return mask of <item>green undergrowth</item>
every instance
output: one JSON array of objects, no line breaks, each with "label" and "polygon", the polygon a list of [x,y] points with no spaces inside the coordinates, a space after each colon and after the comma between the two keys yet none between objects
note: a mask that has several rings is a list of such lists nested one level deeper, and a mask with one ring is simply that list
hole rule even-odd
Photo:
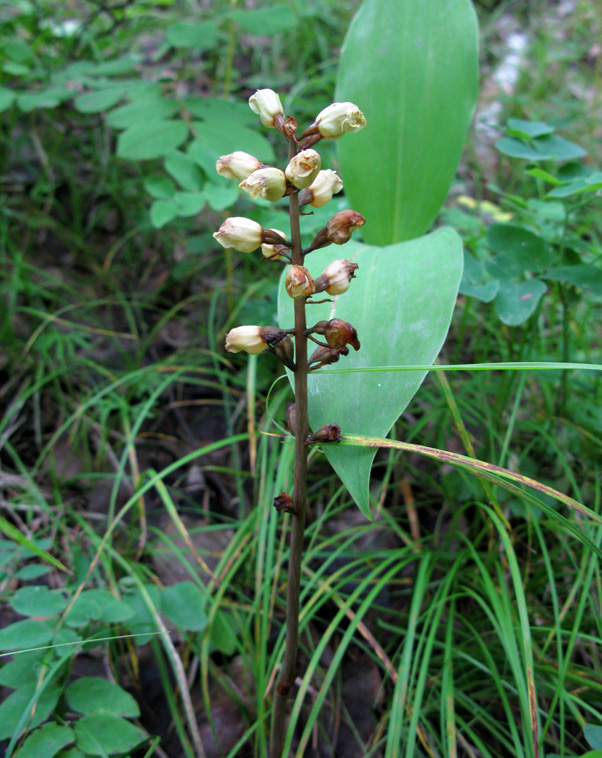
[{"label": "green undergrowth", "polygon": [[[129,49],[143,56],[142,80],[161,67],[161,99],[179,103],[180,94],[218,99],[272,85],[312,115],[331,99],[339,46],[353,9],[348,3],[290,3],[297,25],[281,10],[282,29],[267,37],[238,27],[230,3],[218,3],[203,21],[220,23],[200,67],[198,51],[182,37],[197,10],[172,3],[136,3],[98,13],[86,4],[87,36],[61,38],[46,22],[70,18],[69,8],[18,3],[2,40],[3,165],[7,183],[0,218],[0,751],[21,758],[267,756],[271,700],[283,651],[288,519],[273,508],[273,497],[291,488],[293,447],[282,426],[291,397],[271,356],[245,359],[223,352],[223,334],[236,323],[276,323],[276,288],[272,264],[217,250],[209,234],[229,211],[208,199],[201,213],[154,224],[150,214],[158,192],[191,178],[187,161],[169,162],[166,155],[144,162],[118,155],[119,129],[81,96],[102,90],[107,103],[130,69],[84,70],[77,88],[47,105],[10,97],[39,94],[68,64],[118,59]],[[602,697],[600,656],[602,407],[601,374],[577,364],[601,364],[601,294],[573,283],[549,279],[546,294],[526,317],[511,326],[488,300],[462,293],[440,362],[464,367],[431,373],[391,434],[392,439],[486,461],[542,484],[539,490],[499,479],[402,449],[379,449],[370,485],[371,523],[362,516],[317,447],[310,452],[309,519],[302,576],[301,653],[287,736],[292,755],[570,758],[601,749]],[[536,22],[548,4],[518,15],[533,35],[531,65],[503,105],[503,118],[544,122],[587,151],[584,166],[599,170],[600,53],[592,52],[596,19],[587,3],[577,2],[558,43],[556,26]],[[526,171],[527,163],[496,153],[496,168],[476,166],[470,150],[461,187],[476,203],[449,202],[444,219],[460,231],[467,251],[485,266],[497,213],[512,213],[511,224],[546,239],[561,264],[600,266],[599,189],[574,209],[566,226],[579,259],[561,260],[565,252],[531,206],[555,186]],[[481,2],[483,56],[491,52],[496,19],[514,5]],[[565,364],[552,370],[470,370],[471,364]],[[212,193],[211,181],[195,163],[196,189],[178,184],[177,193]],[[516,279],[531,281],[532,273],[522,268]],[[236,216],[249,209],[239,198]],[[555,177],[555,162],[541,166]]]}]

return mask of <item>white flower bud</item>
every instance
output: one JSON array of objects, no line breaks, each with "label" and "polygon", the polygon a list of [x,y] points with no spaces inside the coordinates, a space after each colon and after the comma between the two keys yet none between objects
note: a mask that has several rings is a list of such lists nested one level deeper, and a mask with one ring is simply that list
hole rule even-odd
[{"label": "white flower bud", "polygon": [[259,223],[243,217],[230,217],[224,221],[217,232],[213,234],[214,238],[225,248],[231,247],[241,252],[247,253],[255,250],[262,244],[263,238],[263,228]]},{"label": "white flower bud", "polygon": [[286,177],[297,189],[304,189],[310,187],[320,170],[321,164],[321,159],[319,154],[313,149],[307,149],[300,152],[292,158],[285,170]]},{"label": "white flower bud", "polygon": [[286,189],[286,178],[284,173],[280,169],[269,167],[257,169],[252,173],[239,184],[239,188],[243,189],[250,194],[252,198],[262,197],[263,199],[271,202],[275,202],[284,196]]},{"label": "white flower bud", "polygon": [[267,349],[268,345],[262,335],[262,328],[255,325],[247,325],[234,328],[226,334],[226,350],[233,353],[243,351],[252,354],[258,354]]},{"label": "white flower bud", "polygon": [[[332,198],[333,194],[340,192],[343,187],[343,182],[334,170],[324,170],[319,172],[316,178],[307,191],[309,199],[305,201],[317,208],[326,205]],[[303,202],[300,197],[300,204]]]},{"label": "white flower bud", "polygon": [[339,139],[346,133],[355,133],[366,125],[366,120],[363,114],[355,104],[348,102],[343,103],[333,103],[318,114],[314,123],[322,137],[328,139]]},{"label": "white flower bud", "polygon": [[264,126],[269,128],[275,126],[274,120],[277,115],[285,116],[279,95],[270,89],[261,89],[249,98],[249,104],[253,112],[259,115],[261,122]]},{"label": "white flower bud", "polygon": [[351,279],[354,278],[354,273],[357,269],[358,265],[344,259],[340,259],[335,261],[327,266],[323,273],[315,281],[315,292],[325,291],[331,295],[341,295],[349,289]]},{"label": "white flower bud", "polygon": [[230,154],[222,156],[216,161],[216,170],[219,175],[229,179],[235,179],[240,181],[245,179],[262,165],[258,159],[251,155],[243,151],[236,151]]},{"label": "white flower bud", "polygon": [[[278,244],[272,244],[264,243],[261,247],[262,253],[265,258],[278,260],[283,258],[279,251],[281,249],[287,252],[288,248]],[[279,230],[275,229],[270,229],[271,232],[275,232],[280,235],[283,239],[287,239],[285,233]]]},{"label": "white flower bud", "polygon": [[285,279],[285,288],[290,297],[294,299],[310,296],[314,291],[314,281],[308,270],[304,267],[299,265],[291,265],[288,270]]}]

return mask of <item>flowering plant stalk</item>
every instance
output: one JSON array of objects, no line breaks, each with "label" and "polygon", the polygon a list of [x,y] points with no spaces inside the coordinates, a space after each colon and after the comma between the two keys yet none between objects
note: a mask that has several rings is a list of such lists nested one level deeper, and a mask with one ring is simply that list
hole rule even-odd
[{"label": "flowering plant stalk", "polygon": [[[300,208],[306,205],[321,207],[343,188],[343,183],[334,171],[321,169],[321,157],[313,147],[322,139],[338,139],[363,127],[366,119],[353,103],[334,103],[323,110],[303,133],[297,136],[297,124],[293,118],[285,116],[279,96],[270,89],[261,89],[250,98],[249,104],[264,126],[277,129],[288,141],[288,164],[284,171],[264,165],[251,155],[240,151],[219,158],[215,167],[219,174],[240,181],[239,187],[251,195],[275,202],[285,196],[289,197],[290,240],[282,231],[262,228],[260,224],[245,218],[228,218],[213,236],[220,244],[247,254],[261,247],[263,257],[289,265],[285,279],[286,291],[294,301],[294,326],[286,329],[248,325],[233,328],[226,336],[226,349],[232,352],[244,351],[251,354],[271,352],[294,373],[295,403],[289,408],[288,427],[295,440],[293,494],[282,493],[273,501],[277,510],[291,514],[290,554],[288,568],[285,650],[274,700],[271,753],[272,758],[281,758],[284,748],[287,700],[295,681],[299,633],[299,609],[301,564],[307,505],[307,450],[309,444],[337,442],[340,438],[340,429],[335,423],[329,424],[309,434],[307,381],[309,372],[335,362],[349,353],[348,344],[358,351],[360,345],[356,331],[352,325],[340,319],[321,321],[307,328],[306,307],[318,293],[336,296],[346,293],[358,265],[343,259],[333,262],[315,279],[305,265],[305,257],[314,250],[333,244],[341,245],[349,240],[353,231],[366,223],[362,215],[350,209],[336,213],[316,235],[307,249],[302,247],[300,225]],[[318,347],[308,356],[308,340],[315,342]]]}]

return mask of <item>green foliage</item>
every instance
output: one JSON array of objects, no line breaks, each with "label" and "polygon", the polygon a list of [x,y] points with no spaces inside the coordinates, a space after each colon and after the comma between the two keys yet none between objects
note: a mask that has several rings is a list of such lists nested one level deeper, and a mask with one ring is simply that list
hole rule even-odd
[{"label": "green foliage", "polygon": [[477,22],[470,0],[439,0],[421,5],[419,13],[413,0],[366,0],[350,26],[341,55],[336,96],[338,100],[361,103],[368,125],[351,140],[341,140],[337,146],[342,173],[352,206],[368,219],[364,235],[367,243],[387,245],[420,236],[428,231],[444,202],[458,165],[477,97]]},{"label": "green foliage", "polygon": [[[309,420],[314,430],[328,423],[337,423],[345,434],[378,433],[385,436],[411,400],[426,375],[425,371],[398,373],[387,371],[387,367],[431,364],[439,353],[449,327],[462,271],[462,249],[459,237],[450,229],[445,228],[419,239],[380,248],[347,243],[345,253],[349,260],[359,264],[358,274],[350,291],[325,304],[311,306],[311,319],[341,318],[355,326],[361,343],[360,351],[347,356],[342,368],[352,371],[356,368],[380,369],[373,373],[336,373],[339,364],[325,368],[309,377]],[[324,447],[324,452],[364,514],[370,516],[369,477],[376,449],[338,449],[336,444]],[[311,253],[306,262],[316,274],[340,256],[340,251],[328,249]],[[291,324],[292,302],[281,285],[279,301],[279,321],[281,325]]]}]

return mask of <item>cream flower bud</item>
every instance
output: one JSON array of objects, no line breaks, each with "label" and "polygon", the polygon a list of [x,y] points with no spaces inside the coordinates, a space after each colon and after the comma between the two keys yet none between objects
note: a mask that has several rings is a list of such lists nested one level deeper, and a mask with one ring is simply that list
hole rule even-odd
[{"label": "cream flower bud", "polygon": [[245,179],[262,165],[258,159],[251,155],[243,151],[236,151],[230,154],[222,156],[216,161],[216,170],[219,175],[229,179],[235,179],[240,181]]},{"label": "cream flower bud", "polygon": [[227,248],[231,247],[241,252],[247,253],[255,250],[262,244],[263,238],[263,229],[259,223],[243,217],[230,217],[223,222],[219,229],[213,236],[223,247]]},{"label": "cream flower bud", "polygon": [[363,114],[355,104],[348,102],[342,103],[333,103],[318,114],[314,123],[322,137],[328,139],[339,139],[346,133],[355,133],[366,125],[366,120]]},{"label": "cream flower bud", "polygon": [[321,164],[321,159],[319,154],[313,149],[308,149],[300,152],[292,158],[285,170],[286,177],[297,189],[304,189],[310,187],[320,170]]},{"label": "cream flower bud", "polygon": [[[288,256],[282,256],[281,252],[288,253],[288,247],[278,244],[272,244],[264,243],[261,247],[262,254],[265,258],[278,260]],[[274,232],[279,235],[284,239],[286,239],[285,233],[276,229],[271,229],[267,231]]]},{"label": "cream flower bud", "polygon": [[258,114],[263,126],[270,128],[275,126],[274,120],[277,115],[285,116],[279,95],[270,89],[261,89],[249,98],[249,105],[254,113]]},{"label": "cream flower bud", "polygon": [[354,273],[357,269],[358,265],[344,259],[340,259],[335,261],[327,266],[323,273],[315,281],[315,293],[325,291],[331,295],[341,295],[349,289],[351,279],[354,278]]},{"label": "cream flower bud", "polygon": [[321,170],[309,188],[304,190],[300,193],[299,200],[300,207],[309,203],[316,208],[326,205],[332,198],[333,194],[340,192],[343,187],[343,182],[334,170]]},{"label": "cream flower bud", "polygon": [[262,335],[262,328],[255,325],[246,325],[234,328],[227,333],[226,338],[226,350],[233,353],[243,351],[252,354],[259,354],[269,347]]},{"label": "cream flower bud", "polygon": [[285,287],[287,292],[291,298],[296,299],[310,296],[314,291],[314,281],[308,270],[304,267],[299,265],[291,265],[288,270],[285,279]]},{"label": "cream flower bud", "polygon": [[255,199],[261,197],[265,200],[272,202],[279,200],[284,196],[286,189],[286,178],[284,173],[280,169],[269,167],[265,167],[254,171],[239,184],[239,187],[247,192]]}]

